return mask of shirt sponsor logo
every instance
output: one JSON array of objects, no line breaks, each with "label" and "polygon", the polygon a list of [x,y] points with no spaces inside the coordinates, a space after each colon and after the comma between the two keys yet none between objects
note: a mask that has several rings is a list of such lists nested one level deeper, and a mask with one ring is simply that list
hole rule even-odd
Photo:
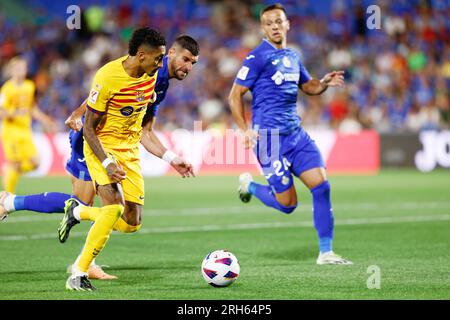
[{"label": "shirt sponsor logo", "polygon": [[284,73],[284,74],[279,71],[277,71],[271,78],[275,83],[276,85],[280,85],[284,82],[283,81],[295,82],[298,83],[300,76],[300,74],[298,73]]},{"label": "shirt sponsor logo", "polygon": [[125,106],[127,107],[124,107],[120,109],[120,113],[124,116],[130,116],[133,112],[134,111],[133,107],[129,106]]},{"label": "shirt sponsor logo", "polygon": [[256,57],[254,55],[250,55],[246,57],[246,60],[250,60]]},{"label": "shirt sponsor logo", "polygon": [[138,113],[139,113],[146,110],[147,108],[147,106],[143,106],[141,107],[136,109],[135,112]]}]

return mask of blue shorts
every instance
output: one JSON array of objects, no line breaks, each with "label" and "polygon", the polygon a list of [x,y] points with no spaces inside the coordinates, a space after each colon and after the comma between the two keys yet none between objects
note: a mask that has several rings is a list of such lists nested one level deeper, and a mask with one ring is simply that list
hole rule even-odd
[{"label": "blue shorts", "polygon": [[86,181],[92,181],[87,167],[85,158],[83,150],[83,128],[78,132],[72,130],[69,132],[69,136],[71,148],[71,155],[69,159],[66,164],[66,170],[73,176],[78,179]]},{"label": "blue shorts", "polygon": [[313,168],[322,167],[326,167],[319,149],[315,143],[303,128],[299,127],[293,132],[289,134],[283,134],[271,133],[265,130],[259,130],[259,138],[255,150],[259,162],[261,166],[266,179],[274,192],[279,193],[286,191],[293,185],[293,175],[297,177],[302,173]]}]

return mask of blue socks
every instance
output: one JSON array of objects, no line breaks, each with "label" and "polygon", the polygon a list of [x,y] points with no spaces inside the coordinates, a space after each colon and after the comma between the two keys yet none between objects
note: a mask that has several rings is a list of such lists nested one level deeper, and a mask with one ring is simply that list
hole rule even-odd
[{"label": "blue socks", "polygon": [[292,206],[284,206],[279,203],[270,187],[255,183],[256,182],[251,182],[249,186],[249,192],[254,195],[262,202],[267,206],[274,208],[284,213],[289,214],[294,211],[297,206],[296,205]]},{"label": "blue socks", "polygon": [[[332,246],[334,226],[334,219],[331,206],[330,189],[330,185],[328,181],[325,181],[311,190],[313,201],[313,218],[319,241],[319,249],[321,253],[332,251]],[[278,203],[274,194],[270,187],[255,183],[256,182],[251,182],[249,186],[249,192],[255,196],[267,206],[274,208],[284,213],[288,214],[294,211],[297,206],[286,207]]]},{"label": "blue socks", "polygon": [[14,203],[15,211],[26,210],[45,213],[64,213],[65,201],[72,197],[70,196],[72,195],[55,192],[48,192],[40,194],[21,196],[15,196]]},{"label": "blue socks", "polygon": [[313,218],[315,227],[318,235],[319,241],[319,248],[321,253],[333,250],[332,249],[332,245],[334,225],[334,219],[331,206],[330,191],[330,185],[328,181],[324,181],[324,182],[310,190],[313,197]]}]

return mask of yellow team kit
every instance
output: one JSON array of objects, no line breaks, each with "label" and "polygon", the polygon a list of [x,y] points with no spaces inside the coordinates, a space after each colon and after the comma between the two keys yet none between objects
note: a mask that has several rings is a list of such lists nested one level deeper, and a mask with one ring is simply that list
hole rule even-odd
[{"label": "yellow team kit", "polygon": [[11,80],[7,80],[0,90],[0,95],[2,100],[2,104],[7,113],[14,116],[3,118],[2,123],[1,138],[6,160],[10,162],[19,162],[28,161],[33,158],[37,157],[38,153],[33,141],[31,125],[32,123],[32,112],[35,102],[35,86],[32,80],[25,80],[20,84],[16,84]]},{"label": "yellow team kit", "polygon": [[[121,183],[126,201],[142,204],[144,203],[144,182],[141,171],[139,153],[139,143],[142,131],[142,121],[154,92],[154,88],[156,83],[157,73],[151,77],[145,74],[139,78],[134,78],[128,75],[124,69],[122,63],[128,56],[124,56],[108,63],[98,70],[94,78],[87,103],[88,109],[93,112],[105,114],[96,131],[98,137],[109,157],[122,166],[126,173],[126,178]],[[105,169],[85,140],[84,145],[84,153],[89,172],[93,181],[97,185],[112,184]]]}]

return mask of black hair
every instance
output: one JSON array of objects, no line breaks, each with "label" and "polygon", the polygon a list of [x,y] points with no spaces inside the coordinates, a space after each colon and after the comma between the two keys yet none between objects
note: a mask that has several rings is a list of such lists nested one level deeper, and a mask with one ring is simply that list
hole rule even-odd
[{"label": "black hair", "polygon": [[163,35],[157,31],[148,27],[143,27],[145,28],[140,28],[135,30],[132,35],[131,39],[129,40],[129,44],[128,51],[129,55],[134,56],[137,54],[138,49],[142,44],[146,44],[154,48],[161,46],[166,46],[166,41]]},{"label": "black hair", "polygon": [[287,13],[285,8],[284,7],[281,3],[277,3],[270,5],[264,8],[260,11],[260,19],[264,13],[273,10],[278,9],[283,11],[287,18]]},{"label": "black hair", "polygon": [[191,37],[187,35],[180,35],[175,39],[174,43],[175,43],[182,47],[183,49],[187,49],[192,55],[197,56],[199,55],[200,48],[196,40]]}]

